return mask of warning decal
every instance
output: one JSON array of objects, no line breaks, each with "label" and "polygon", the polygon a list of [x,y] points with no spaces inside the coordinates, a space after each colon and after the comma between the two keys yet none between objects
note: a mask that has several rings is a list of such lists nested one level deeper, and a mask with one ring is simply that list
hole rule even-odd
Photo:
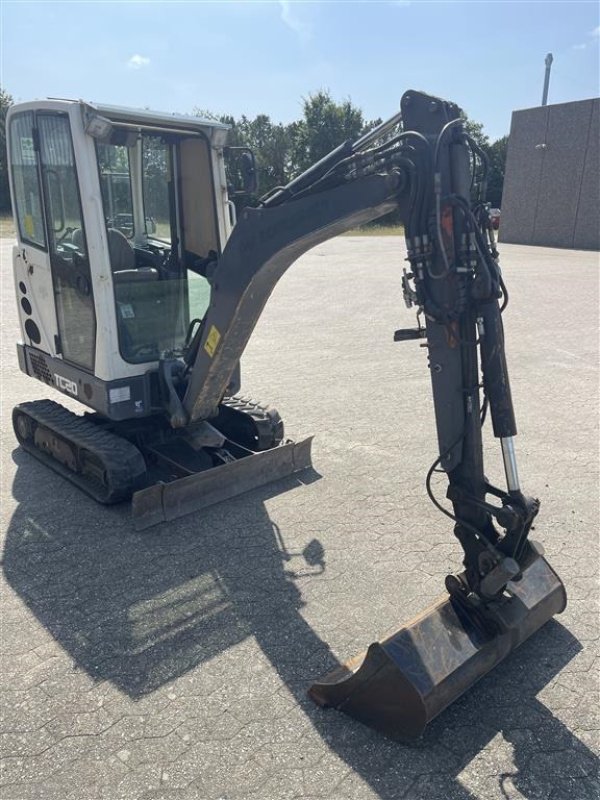
[{"label": "warning decal", "polygon": [[209,332],[208,336],[204,345],[205,350],[212,359],[219,343],[221,335],[216,327],[212,325]]}]

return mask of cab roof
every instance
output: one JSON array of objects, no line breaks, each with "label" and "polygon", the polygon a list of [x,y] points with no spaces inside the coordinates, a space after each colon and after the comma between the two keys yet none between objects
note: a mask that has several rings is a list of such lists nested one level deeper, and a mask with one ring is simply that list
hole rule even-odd
[{"label": "cab roof", "polygon": [[21,102],[12,106],[9,112],[16,113],[20,111],[51,108],[57,110],[62,109],[66,110],[75,105],[94,109],[97,113],[110,119],[111,121],[149,126],[173,127],[193,130],[210,128],[214,130],[228,131],[231,126],[215,120],[190,114],[178,114],[151,110],[105,104],[92,103],[79,99],[50,97],[43,100]]},{"label": "cab roof", "polygon": [[229,130],[231,126],[214,120],[193,115],[162,112],[146,109],[141,109],[100,104],[89,103],[100,114],[112,120],[126,122],[136,122],[147,125],[172,125],[178,127],[204,128],[208,127]]}]

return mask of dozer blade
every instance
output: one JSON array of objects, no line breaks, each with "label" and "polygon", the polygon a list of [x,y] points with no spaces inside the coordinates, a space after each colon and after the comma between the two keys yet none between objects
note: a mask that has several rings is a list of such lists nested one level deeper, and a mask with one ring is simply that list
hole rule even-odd
[{"label": "dozer blade", "polygon": [[239,459],[168,483],[160,483],[136,492],[132,497],[132,514],[136,530],[141,530],[165,521],[170,521],[233,497],[311,467],[311,452],[312,436],[298,443],[290,442]]},{"label": "dozer blade", "polygon": [[503,630],[493,636],[470,618],[464,610],[446,595],[405,626],[380,642],[372,644],[366,653],[340,666],[312,686],[308,693],[321,707],[333,707],[396,739],[414,739],[421,735],[427,724],[502,660],[514,649],[566,606],[566,594],[562,582],[541,554],[524,571],[520,581],[509,583],[498,616]]}]

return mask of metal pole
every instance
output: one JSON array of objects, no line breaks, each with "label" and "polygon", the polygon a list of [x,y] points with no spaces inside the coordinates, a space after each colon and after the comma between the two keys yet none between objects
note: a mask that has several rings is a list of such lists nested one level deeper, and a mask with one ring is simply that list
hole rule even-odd
[{"label": "metal pole", "polygon": [[545,62],[546,67],[545,74],[544,85],[543,90],[542,101],[541,105],[546,107],[547,103],[548,94],[550,75],[551,67],[553,60],[552,52],[546,55]]}]

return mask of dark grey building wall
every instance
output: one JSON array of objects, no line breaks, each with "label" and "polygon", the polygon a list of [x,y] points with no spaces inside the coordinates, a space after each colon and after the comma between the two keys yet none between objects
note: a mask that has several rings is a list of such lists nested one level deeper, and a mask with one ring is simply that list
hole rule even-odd
[{"label": "dark grey building wall", "polygon": [[512,116],[503,193],[500,240],[504,242],[582,249],[600,249],[600,98],[515,111]]}]

